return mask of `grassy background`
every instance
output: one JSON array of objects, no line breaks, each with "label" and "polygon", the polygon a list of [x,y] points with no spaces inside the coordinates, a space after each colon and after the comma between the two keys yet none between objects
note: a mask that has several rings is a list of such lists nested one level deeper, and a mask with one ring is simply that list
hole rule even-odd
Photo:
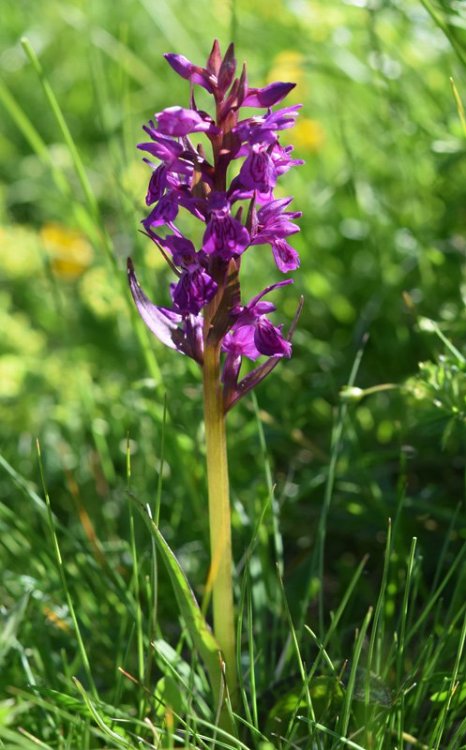
[{"label": "grassy background", "polygon": [[[229,416],[231,477],[238,584],[255,617],[243,648],[245,674],[255,645],[258,704],[274,704],[268,686],[300,670],[287,640],[289,629],[275,565],[283,563],[285,592],[306,665],[312,664],[317,649],[303,622],[325,640],[334,667],[352,656],[356,633],[371,606],[377,614],[362,643],[362,661],[380,676],[389,699],[349,711],[327,708],[322,721],[340,736],[352,736],[365,747],[411,746],[402,731],[431,747],[464,747],[465,667],[455,669],[465,608],[464,420],[466,388],[464,374],[465,130],[450,78],[465,101],[466,19],[460,2],[322,2],[265,0],[197,2],[133,0],[123,3],[2,0],[0,39],[0,555],[1,673],[0,736],[13,747],[28,747],[27,731],[51,747],[114,747],[110,735],[103,741],[71,678],[75,675],[133,725],[146,715],[171,728],[164,710],[117,670],[122,666],[173,707],[184,691],[159,681],[185,650],[173,594],[164,573],[159,578],[156,618],[150,580],[154,559],[146,528],[132,513],[128,492],[147,503],[161,497],[161,525],[201,600],[208,564],[200,376],[194,364],[153,342],[135,319],[126,288],[124,260],[131,253],[154,300],[165,301],[169,275],[138,231],[148,174],[136,149],[143,123],[163,107],[188,101],[187,87],[164,63],[162,52],[176,51],[201,64],[217,36],[224,48],[233,37],[254,86],[277,79],[298,81],[293,100],[304,102],[300,124],[288,136],[306,165],[283,177],[280,188],[304,214],[295,244],[303,261],[294,283],[276,295],[281,321],[291,320],[299,294],[306,299],[291,358]],[[278,278],[266,248],[245,259],[245,296]],[[65,596],[44,505],[36,447],[38,437],[70,598]],[[363,556],[369,555],[337,623],[331,613],[338,612]],[[353,386],[374,391],[342,400],[341,389],[352,380]],[[274,484],[276,501],[254,533]],[[257,544],[251,558],[244,555],[253,536]],[[85,650],[77,642],[74,606]],[[296,722],[285,747],[304,725]],[[148,644],[155,636],[164,646],[154,650]],[[323,748],[335,742],[323,732]]]}]

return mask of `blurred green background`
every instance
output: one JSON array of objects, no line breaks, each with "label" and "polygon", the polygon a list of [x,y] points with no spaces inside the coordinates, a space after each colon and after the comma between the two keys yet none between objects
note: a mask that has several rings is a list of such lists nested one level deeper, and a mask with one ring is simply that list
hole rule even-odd
[{"label": "blurred green background", "polygon": [[[302,212],[301,233],[293,239],[303,261],[293,286],[276,293],[277,321],[291,322],[299,294],[306,298],[290,361],[282,363],[256,392],[280,512],[290,604],[295,612],[309,584],[309,572],[328,473],[333,424],[339,409],[347,410],[328,519],[325,586],[329,610],[339,599],[356,564],[367,551],[372,557],[355,606],[359,618],[376,592],[388,519],[403,504],[396,543],[401,557],[416,534],[429,586],[437,562],[431,551],[448,541],[453,551],[466,536],[464,504],[465,322],[465,134],[450,78],[466,100],[466,23],[463,3],[407,0],[242,0],[232,1],[130,0],[114,4],[100,0],[1,0],[0,60],[0,480],[3,599],[6,604],[33,590],[29,629],[49,618],[41,637],[54,648],[61,636],[55,579],[44,580],[46,551],[36,552],[44,532],[42,515],[30,496],[41,491],[35,441],[40,438],[47,484],[54,509],[64,529],[63,546],[84,624],[98,653],[110,648],[118,628],[109,610],[99,612],[99,627],[87,598],[92,572],[81,567],[80,549],[90,544],[98,572],[103,549],[109,564],[130,580],[126,451],[130,440],[133,492],[146,502],[155,495],[161,462],[163,400],[168,402],[162,509],[163,528],[195,585],[201,590],[208,564],[200,373],[190,362],[150,338],[135,319],[126,286],[125,259],[131,253],[152,299],[166,300],[169,273],[139,230],[148,173],[136,148],[143,124],[164,106],[189,103],[188,87],[163,61],[163,52],[177,52],[202,65],[216,36],[224,49],[233,37],[239,62],[246,60],[252,86],[278,79],[298,82],[291,101],[304,103],[299,123],[286,137],[306,164],[281,179],[280,195],[294,195],[294,207]],[[229,415],[231,478],[237,558],[239,562],[268,491],[253,403],[247,400]],[[270,253],[259,251],[246,261],[245,295],[279,279]],[[19,41],[27,37],[70,130],[68,142],[33,64]],[[342,404],[340,393],[362,351],[354,385],[363,389],[394,383],[396,387]],[[142,558],[147,548],[146,534],[137,526]],[[449,529],[452,512],[461,505],[454,529]],[[103,682],[109,664],[97,661]],[[161,610],[172,607],[168,593]],[[461,351],[450,349],[438,332]]]}]

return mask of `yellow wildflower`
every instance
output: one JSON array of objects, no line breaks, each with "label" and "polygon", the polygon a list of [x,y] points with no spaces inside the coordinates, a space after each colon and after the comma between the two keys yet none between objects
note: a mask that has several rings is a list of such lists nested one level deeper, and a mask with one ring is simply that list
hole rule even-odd
[{"label": "yellow wildflower", "polygon": [[299,118],[293,132],[293,141],[297,151],[306,151],[315,152],[320,150],[325,140],[325,132],[321,124],[316,120],[308,118]]},{"label": "yellow wildflower", "polygon": [[54,223],[49,223],[44,225],[40,232],[41,238],[50,258],[53,271],[60,277],[71,279],[81,276],[92,262],[93,254],[92,248],[88,241],[79,233],[62,225]]}]

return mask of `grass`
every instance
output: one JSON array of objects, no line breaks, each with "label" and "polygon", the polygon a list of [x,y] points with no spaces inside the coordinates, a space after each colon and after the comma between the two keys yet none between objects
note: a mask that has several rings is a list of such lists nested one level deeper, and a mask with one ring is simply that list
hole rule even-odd
[{"label": "grass", "polygon": [[[325,3],[233,2],[91,4],[3,0],[0,40],[0,328],[0,668],[0,747],[15,749],[176,748],[447,750],[466,748],[465,434],[464,185],[465,15],[460,3],[432,2]],[[304,101],[303,124],[295,133],[296,149],[307,165],[286,176],[286,190],[304,213],[296,243],[303,262],[292,289],[284,289],[278,304],[282,318],[291,321],[299,294],[306,298],[290,361],[280,366],[251,399],[234,408],[228,419],[241,703],[234,718],[239,740],[216,728],[205,641],[193,643],[189,612],[179,610],[179,568],[167,573],[167,543],[207,613],[208,539],[200,374],[189,362],[153,342],[134,314],[126,288],[124,263],[127,253],[137,257],[145,286],[162,300],[168,277],[138,232],[147,177],[135,149],[142,123],[163,107],[186,101],[184,88],[164,66],[161,53],[172,50],[203,61],[214,35],[226,45],[232,33],[254,83],[274,78],[298,79],[297,100]],[[270,257],[258,254],[249,262],[245,295],[273,272]],[[148,508],[165,541],[138,510]]]}]

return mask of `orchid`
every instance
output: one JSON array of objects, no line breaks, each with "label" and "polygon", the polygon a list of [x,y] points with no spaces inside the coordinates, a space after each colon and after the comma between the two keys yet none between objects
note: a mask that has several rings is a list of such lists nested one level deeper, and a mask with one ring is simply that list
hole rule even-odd
[{"label": "orchid", "polygon": [[[293,198],[277,198],[274,193],[279,177],[302,161],[292,158],[292,146],[281,146],[278,133],[293,126],[301,105],[272,110],[294,88],[294,83],[276,82],[261,88],[249,88],[245,65],[238,77],[232,43],[223,57],[216,40],[204,68],[196,65],[180,54],[165,55],[172,69],[191,84],[189,107],[171,106],[159,112],[143,129],[150,140],[138,144],[152,170],[146,197],[149,212],[142,222],[144,231],[164,257],[176,279],[170,286],[171,307],[154,304],[139,285],[131,258],[127,260],[130,291],[142,320],[162,343],[197,361],[203,374],[211,556],[210,584],[212,588],[214,633],[223,655],[226,685],[233,706],[237,697],[230,510],[225,427],[225,413],[267,376],[282,359],[292,356],[292,338],[302,305],[302,299],[287,334],[268,317],[277,309],[268,296],[293,282],[290,277],[268,285],[245,304],[241,298],[241,268],[245,252],[257,252],[260,245],[270,245],[277,270],[284,275],[299,268],[299,253],[287,242],[300,228],[294,221],[302,214],[288,209]],[[180,229],[182,212],[187,212],[202,225],[198,247]],[[203,87],[213,98],[212,115],[198,108],[195,97],[195,86]],[[244,358],[256,363],[262,356],[263,360],[242,378],[241,369]],[[210,155],[202,145],[194,146],[193,139],[199,132],[210,145]],[[219,721],[228,728],[226,704],[222,698]],[[245,107],[266,110],[256,115],[245,116]]]},{"label": "orchid", "polygon": [[[263,313],[253,326],[241,324],[240,275],[242,256],[257,245],[270,244],[277,269],[284,274],[299,267],[299,255],[286,239],[300,229],[292,220],[299,218],[301,212],[285,211],[293,198],[275,198],[274,190],[281,174],[302,161],[291,158],[292,147],[281,147],[278,133],[294,124],[300,105],[271,110],[294,87],[292,83],[276,82],[262,88],[249,88],[245,67],[237,78],[233,44],[222,58],[219,46],[215,41],[205,67],[196,66],[181,55],[165,54],[169,65],[192,85],[190,107],[172,106],[161,111],[143,128],[151,140],[138,144],[150,157],[146,160],[153,169],[146,197],[150,211],[142,223],[147,234],[162,252],[179,279],[171,288],[172,308],[157,306],[140,289],[132,262],[127,263],[130,289],[141,316],[150,329],[162,342],[197,360],[202,367],[207,342],[219,344],[228,374],[221,379],[226,383],[224,405],[225,412],[271,371],[271,367],[259,367],[255,376],[250,373],[242,383],[239,379],[242,357],[255,361],[260,354],[273,359],[273,363],[291,356],[291,335],[286,336]],[[196,248],[177,226],[180,210],[188,211],[205,226],[200,247]],[[194,95],[195,85],[205,88],[213,96],[215,117],[197,108]],[[201,146],[195,147],[190,137],[201,132],[211,142],[212,156],[208,157]],[[231,347],[236,351],[236,382],[231,381]],[[244,109],[253,107],[267,111],[258,115],[243,118]],[[274,339],[274,345],[257,346],[257,342]],[[201,317],[194,326],[192,316]],[[241,340],[241,347],[232,344]]]}]

